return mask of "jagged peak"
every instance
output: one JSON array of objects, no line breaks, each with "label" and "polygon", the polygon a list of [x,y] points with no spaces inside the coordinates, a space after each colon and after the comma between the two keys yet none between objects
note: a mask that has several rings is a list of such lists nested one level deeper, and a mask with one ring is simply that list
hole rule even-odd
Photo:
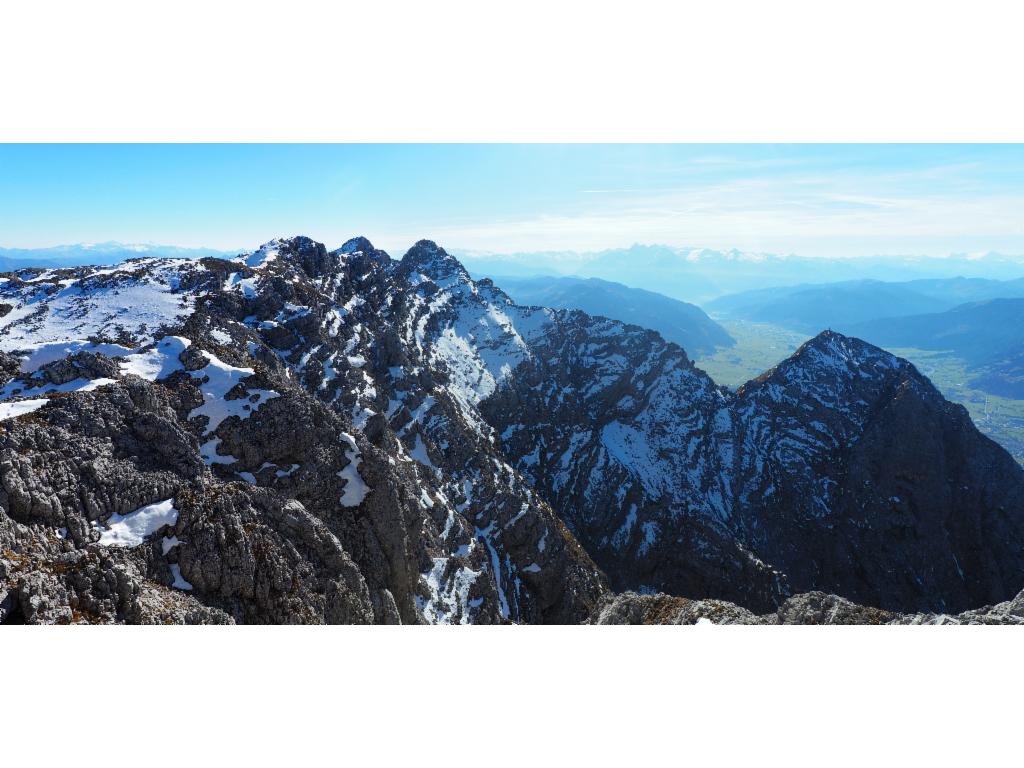
[{"label": "jagged peak", "polygon": [[376,250],[370,241],[364,236],[357,236],[346,241],[338,250],[340,253],[348,255],[356,253],[372,253]]},{"label": "jagged peak", "polygon": [[823,384],[836,378],[858,378],[882,375],[888,371],[899,371],[914,374],[915,378],[920,376],[909,362],[865,341],[827,328],[802,344],[789,356],[776,365],[740,387],[736,393],[741,395],[749,392],[762,383],[796,380],[804,381],[809,378]]},{"label": "jagged peak", "polygon": [[360,236],[348,240],[338,249],[328,252],[324,244],[305,235],[294,235],[286,237],[278,237],[268,241],[254,251],[239,255],[236,259],[251,268],[259,268],[276,263],[300,269],[311,277],[317,278],[338,269],[342,262],[351,263],[350,257],[361,256],[369,260],[384,263],[391,260],[386,252],[375,248],[367,238]]},{"label": "jagged peak", "polygon": [[279,249],[287,253],[291,253],[300,254],[312,250],[321,251],[326,253],[326,248],[324,244],[312,238],[305,235],[293,235],[293,236],[282,238],[278,238],[274,241]]},{"label": "jagged peak", "polygon": [[401,261],[401,267],[404,271],[421,273],[434,280],[443,279],[455,276],[470,280],[469,275],[461,263],[433,241],[424,239],[417,242],[403,257]]},{"label": "jagged peak", "polygon": [[386,251],[375,248],[371,241],[362,235],[348,239],[338,250],[332,251],[332,255],[351,265],[376,263],[386,265],[392,260]]},{"label": "jagged peak", "polygon": [[336,266],[336,257],[332,259],[328,254],[325,245],[305,235],[295,235],[288,237],[278,237],[266,242],[255,251],[241,255],[237,258],[250,268],[262,268],[277,262],[284,262],[303,271],[311,277],[317,277]]},{"label": "jagged peak", "polygon": [[320,243],[307,235],[299,234],[294,234],[272,238],[261,245],[257,250],[281,248],[297,249],[311,245],[320,245]]},{"label": "jagged peak", "polygon": [[899,360],[894,355],[883,349],[856,337],[846,335],[831,329],[825,329],[802,344],[791,357],[796,358],[815,352],[863,361],[871,359],[886,359]]}]

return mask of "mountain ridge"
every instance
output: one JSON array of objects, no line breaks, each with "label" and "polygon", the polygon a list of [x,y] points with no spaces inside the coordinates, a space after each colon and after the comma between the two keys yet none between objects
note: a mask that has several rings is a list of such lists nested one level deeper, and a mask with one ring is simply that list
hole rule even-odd
[{"label": "mountain ridge", "polygon": [[735,341],[724,328],[709,317],[696,305],[676,300],[660,294],[597,278],[545,277],[532,279],[507,278],[499,280],[504,289],[517,303],[564,309],[578,309],[592,316],[602,316],[656,330],[667,340],[675,342],[693,355],[710,354],[716,349],[733,346]]},{"label": "mountain ridge", "polygon": [[665,294],[673,298],[701,305],[729,294],[770,287],[783,288],[804,282],[810,273],[820,283],[866,280],[889,281],[996,277],[1005,280],[1024,278],[1024,258],[994,253],[975,255],[954,254],[944,257],[922,256],[864,256],[840,258],[773,254],[738,251],[636,244],[630,247],[591,252],[545,252],[466,257],[466,264],[472,274],[497,279],[501,276],[524,277],[541,274],[601,278]]},{"label": "mountain ridge", "polygon": [[885,346],[914,348],[950,354],[964,361],[970,374],[969,385],[994,395],[1016,399],[1024,398],[1024,313],[1024,298],[1007,297],[987,299],[958,305],[942,312],[912,315],[868,321],[851,326],[850,330]]},{"label": "mountain ridge", "polygon": [[1000,299],[1024,298],[1024,280],[991,280],[957,277],[948,279],[927,279],[898,282],[867,279],[832,283],[801,284],[792,286],[759,289],[720,297],[707,304],[709,310],[722,316],[777,325],[802,332],[814,332],[824,327],[831,327],[855,335],[873,322],[884,325],[889,319],[947,312],[964,305]]},{"label": "mountain ridge", "polygon": [[[799,591],[821,587],[884,608],[955,611],[1008,600],[1024,585],[1022,470],[904,362],[861,342],[823,333],[791,364],[735,394],[716,386],[679,347],[654,332],[579,312],[518,306],[492,282],[472,280],[460,262],[431,241],[420,241],[398,262],[359,237],[332,251],[307,237],[274,240],[234,259],[137,259],[116,269],[22,270],[0,283],[0,347],[5,375],[0,426],[0,549],[7,613],[28,620],[448,623],[587,622],[612,587],[725,599],[760,610],[773,610]],[[102,543],[115,519],[139,520],[145,506],[169,502],[177,517],[128,548]],[[906,450],[934,434],[945,435],[927,466]],[[892,583],[892,568],[905,568],[905,578]],[[846,550],[829,545],[838,529]]]}]

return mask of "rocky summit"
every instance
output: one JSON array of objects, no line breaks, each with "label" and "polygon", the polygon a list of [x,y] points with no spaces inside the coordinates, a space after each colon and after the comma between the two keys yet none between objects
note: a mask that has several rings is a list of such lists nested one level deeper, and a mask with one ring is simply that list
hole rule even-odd
[{"label": "rocky summit", "polygon": [[656,332],[575,311],[515,305],[491,280],[474,281],[458,261],[431,241],[420,241],[399,261],[359,237],[332,251],[305,236],[275,240],[237,258],[137,258],[112,267],[19,270],[0,279],[0,623],[644,623],[1017,623],[1024,620],[1024,470],[975,428],[964,409],[948,402],[911,364],[856,339],[822,332],[780,365],[734,392],[720,387]]}]

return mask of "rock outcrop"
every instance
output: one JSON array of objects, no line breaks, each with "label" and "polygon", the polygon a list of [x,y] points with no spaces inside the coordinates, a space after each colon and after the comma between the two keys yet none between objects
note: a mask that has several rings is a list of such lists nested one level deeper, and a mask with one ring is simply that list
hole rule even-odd
[{"label": "rock outcrop", "polygon": [[774,612],[756,614],[732,603],[709,599],[698,600],[661,594],[645,595],[629,592],[608,596],[600,605],[591,620],[594,625],[656,625],[669,624],[692,625],[705,622],[724,625],[1011,625],[1024,624],[1024,591],[1008,601],[955,614],[917,613],[903,614],[857,604],[837,595],[815,591],[790,597]]}]

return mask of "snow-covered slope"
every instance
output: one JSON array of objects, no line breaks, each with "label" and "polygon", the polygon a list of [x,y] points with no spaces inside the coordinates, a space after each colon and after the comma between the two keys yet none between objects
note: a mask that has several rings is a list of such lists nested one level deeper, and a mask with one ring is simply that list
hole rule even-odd
[{"label": "snow-covered slope", "polygon": [[[72,352],[85,349],[111,354],[123,353],[128,347],[151,341],[161,326],[187,316],[194,310],[194,294],[183,290],[182,280],[188,280],[196,271],[196,264],[187,260],[139,260],[122,266],[105,268],[85,267],[51,270],[25,269],[0,279],[0,350],[15,354],[22,359],[22,369],[29,371]],[[100,337],[110,340],[100,347],[93,340]]]}]

